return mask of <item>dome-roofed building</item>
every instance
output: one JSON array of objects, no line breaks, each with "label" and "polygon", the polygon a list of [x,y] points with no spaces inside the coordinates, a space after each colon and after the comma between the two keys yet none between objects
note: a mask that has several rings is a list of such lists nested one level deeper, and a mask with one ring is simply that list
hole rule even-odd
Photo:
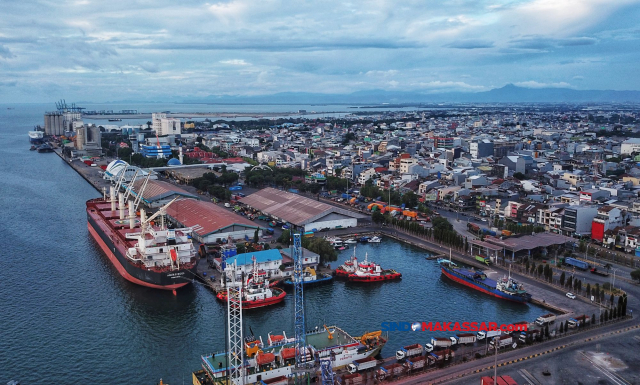
[{"label": "dome-roofed building", "polygon": [[[149,173],[149,171],[142,170],[139,167],[130,165],[126,162],[122,160],[114,160],[108,164],[103,175],[103,179],[112,181],[114,183],[118,181],[121,176],[121,173],[124,172],[124,182],[130,182],[138,170],[138,174],[136,179],[145,178]],[[152,173],[151,179],[157,179],[156,173]]]},{"label": "dome-roofed building", "polygon": [[167,166],[178,166],[182,165],[182,164],[179,159],[175,158],[168,159]]}]

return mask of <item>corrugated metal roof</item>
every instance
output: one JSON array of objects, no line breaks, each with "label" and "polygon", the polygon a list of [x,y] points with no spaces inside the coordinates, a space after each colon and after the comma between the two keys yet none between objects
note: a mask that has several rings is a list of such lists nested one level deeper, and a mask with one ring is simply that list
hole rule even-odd
[{"label": "corrugated metal roof", "polygon": [[[142,194],[142,198],[147,202],[151,202],[163,199],[173,195],[181,195],[187,197],[197,198],[198,197],[174,185],[167,182],[156,180],[149,180],[145,189]],[[138,178],[133,184],[133,188],[132,195],[137,195],[137,192],[140,190],[144,180]]]},{"label": "corrugated metal roof", "polygon": [[362,216],[340,208],[299,195],[271,188],[266,188],[239,200],[244,204],[297,226],[302,226],[312,222],[330,213],[338,213],[353,218],[361,218]]},{"label": "corrugated metal roof", "polygon": [[209,234],[214,233],[234,225],[255,228],[259,227],[255,223],[241,216],[227,210],[212,203],[193,199],[182,199],[175,202],[167,208],[167,214],[182,224],[187,227],[194,227],[194,232],[201,236],[205,236]]}]

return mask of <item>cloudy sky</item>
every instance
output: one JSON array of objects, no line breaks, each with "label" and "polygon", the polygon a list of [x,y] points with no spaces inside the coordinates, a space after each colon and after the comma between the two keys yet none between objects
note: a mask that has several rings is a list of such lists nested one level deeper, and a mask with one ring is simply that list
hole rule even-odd
[{"label": "cloudy sky", "polygon": [[189,0],[111,0],[41,1],[4,1],[0,18],[0,102],[52,101],[61,98],[78,101],[104,101],[130,99],[162,100],[168,97],[196,97],[210,95],[245,95],[284,92],[346,93],[374,89],[432,92],[461,91],[478,92],[512,83],[527,87],[569,87],[579,89],[640,90],[640,0],[401,0],[284,1],[278,0],[205,2]]}]

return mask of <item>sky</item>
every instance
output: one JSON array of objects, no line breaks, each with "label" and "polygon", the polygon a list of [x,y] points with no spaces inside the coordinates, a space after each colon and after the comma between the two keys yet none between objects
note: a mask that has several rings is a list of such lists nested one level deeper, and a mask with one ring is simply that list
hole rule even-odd
[{"label": "sky", "polygon": [[241,0],[203,2],[188,0],[75,0],[37,1],[3,1],[0,16],[0,102],[50,102],[64,97],[67,101],[172,100],[220,95],[260,95],[284,92],[303,92],[341,94],[371,90],[434,92],[481,92],[511,84],[531,88],[555,87],[583,89],[640,90],[640,0],[416,0],[317,1]]}]

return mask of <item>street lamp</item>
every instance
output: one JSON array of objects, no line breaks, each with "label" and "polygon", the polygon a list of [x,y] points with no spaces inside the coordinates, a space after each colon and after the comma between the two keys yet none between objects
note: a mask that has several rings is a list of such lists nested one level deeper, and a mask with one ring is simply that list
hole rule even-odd
[{"label": "street lamp", "polygon": [[[615,281],[616,271],[619,269],[617,268],[612,268],[613,272],[613,274],[611,288],[612,293],[613,293],[614,285],[615,285]],[[613,307],[613,304],[612,305]]]}]

